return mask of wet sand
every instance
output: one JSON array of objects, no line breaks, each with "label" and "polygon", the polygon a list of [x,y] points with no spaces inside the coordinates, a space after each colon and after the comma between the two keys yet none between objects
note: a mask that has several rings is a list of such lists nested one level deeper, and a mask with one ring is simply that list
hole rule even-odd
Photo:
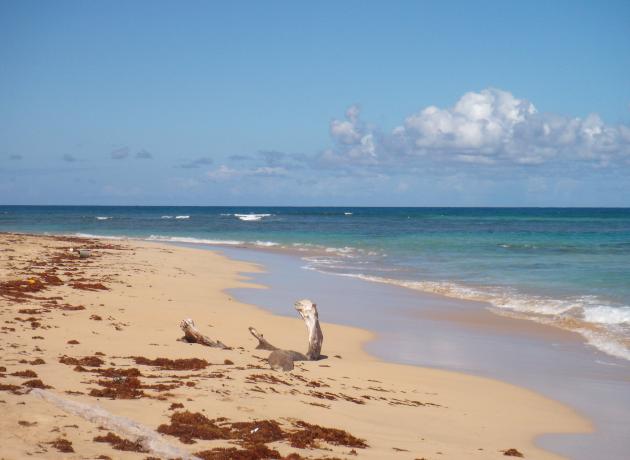
[{"label": "wet sand", "polygon": [[[0,388],[2,458],[190,458],[193,453],[200,458],[402,458],[505,458],[503,450],[516,449],[529,458],[560,458],[532,443],[542,433],[576,433],[590,431],[590,423],[570,408],[526,389],[496,380],[454,372],[389,363],[370,356],[363,347],[375,336],[366,330],[332,323],[334,303],[327,302],[331,292],[300,292],[299,298],[311,295],[320,305],[326,360],[298,363],[294,372],[272,372],[265,361],[266,352],[255,349],[256,342],[248,333],[247,326],[255,326],[272,342],[284,348],[303,351],[306,344],[304,325],[291,310],[295,295],[286,303],[277,303],[283,315],[275,315],[237,300],[226,290],[243,289],[247,292],[272,293],[277,288],[259,289],[241,274],[260,271],[258,266],[228,259],[214,252],[146,243],[0,234],[0,346],[2,353]],[[179,321],[191,316],[203,333],[230,346],[228,350],[180,342]],[[80,260],[70,248],[91,247],[91,257]],[[300,287],[287,280],[278,296]]]},{"label": "wet sand", "polygon": [[567,435],[545,435],[537,438],[537,444],[571,458],[589,460],[594,458],[625,459],[630,448],[630,363],[607,355],[585,344],[581,335],[555,327],[493,313],[491,305],[480,302],[465,301],[404,288],[301,269],[305,264],[297,257],[257,250],[225,249],[224,253],[233,258],[254,262],[266,266],[267,272],[253,274],[254,281],[269,286],[267,291],[240,289],[232,291],[238,299],[261,306],[277,314],[283,314],[282,306],[299,293],[319,298],[326,318],[336,323],[356,326],[375,331],[377,337],[364,346],[369,353],[387,361],[459,371],[498,379],[527,387],[569,405],[594,421],[596,430],[593,434]]}]

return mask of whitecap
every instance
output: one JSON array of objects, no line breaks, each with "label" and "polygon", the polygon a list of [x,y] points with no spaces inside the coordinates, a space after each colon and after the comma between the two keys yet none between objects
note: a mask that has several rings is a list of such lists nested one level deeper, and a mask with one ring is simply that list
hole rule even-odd
[{"label": "whitecap", "polygon": [[234,214],[234,216],[243,221],[258,221],[265,217],[268,217],[272,215],[270,214],[257,214],[252,213],[248,214]]}]

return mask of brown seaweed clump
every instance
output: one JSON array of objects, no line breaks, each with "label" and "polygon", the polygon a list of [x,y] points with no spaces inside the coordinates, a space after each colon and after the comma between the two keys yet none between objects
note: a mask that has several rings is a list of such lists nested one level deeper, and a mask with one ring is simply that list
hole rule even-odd
[{"label": "brown seaweed clump", "polygon": [[230,424],[232,431],[232,437],[238,439],[248,445],[272,442],[282,440],[286,438],[286,434],[275,420],[258,420],[260,421],[246,422],[237,422]]},{"label": "brown seaweed clump", "polygon": [[37,299],[39,298],[31,294],[47,289],[40,279],[30,278],[26,280],[12,280],[0,282],[0,296],[18,302],[24,302],[28,299]]},{"label": "brown seaweed clump", "polygon": [[201,413],[193,413],[189,411],[183,412],[176,412],[171,415],[171,421],[169,425],[165,424],[160,425],[157,430],[159,433],[171,435],[179,438],[181,442],[188,444],[193,444],[195,439],[211,440],[220,439],[231,439],[231,429],[220,426],[215,423],[219,420],[211,420]]},{"label": "brown seaweed clump", "polygon": [[152,360],[144,357],[132,357],[137,365],[146,365],[160,368],[166,370],[198,370],[205,369],[210,363],[205,360],[196,358],[184,359],[176,359],[174,360],[166,358],[157,358]]},{"label": "brown seaweed clump", "polygon": [[59,286],[64,284],[62,280],[57,276],[52,273],[49,272],[39,273],[38,275],[43,282],[50,285]]},{"label": "brown seaweed clump", "polygon": [[317,425],[310,424],[303,421],[298,421],[293,424],[297,427],[301,428],[301,430],[294,432],[289,435],[289,440],[292,447],[301,448],[316,447],[317,441],[321,440],[330,444],[358,448],[364,448],[368,447],[367,443],[362,439],[357,438],[349,433],[343,430],[332,428],[328,428]]},{"label": "brown seaweed clump", "polygon": [[32,388],[47,389],[53,388],[54,387],[45,384],[39,379],[34,379],[32,380],[28,380],[21,385]]},{"label": "brown seaweed clump", "polygon": [[[216,439],[233,440],[245,448],[235,452],[215,449],[203,452],[202,458],[241,458],[245,459],[254,458],[281,458],[279,457],[250,457],[251,451],[267,443],[278,441],[288,441],[292,447],[301,448],[309,448],[318,447],[318,440],[334,445],[356,448],[368,448],[366,441],[358,438],[343,430],[315,425],[302,421],[294,422],[294,426],[298,430],[284,430],[276,420],[260,420],[249,422],[237,422],[231,423],[222,418],[212,420],[200,413],[185,412],[173,412],[170,425],[163,424],[158,427],[158,432],[178,437],[183,443],[195,443],[194,439],[212,440]],[[221,457],[230,453],[234,453],[234,457]]]},{"label": "brown seaweed clump", "polygon": [[12,393],[17,395],[21,395],[23,393],[19,391],[21,390],[20,386],[11,384],[0,384],[0,391],[4,391]]},{"label": "brown seaweed clump", "polygon": [[75,289],[81,290],[92,291],[104,290],[108,290],[110,289],[101,283],[93,283],[79,282],[75,282],[70,284],[71,287]]},{"label": "brown seaweed clump", "polygon": [[60,452],[69,453],[75,452],[72,446],[72,442],[66,439],[62,438],[59,438],[49,443],[50,444]]},{"label": "brown seaweed clump", "polygon": [[524,456],[521,452],[514,448],[512,448],[502,451],[504,456],[510,456],[523,458]]},{"label": "brown seaweed clump", "polygon": [[23,371],[19,371],[11,374],[9,375],[14,376],[26,378],[35,378],[39,376],[33,371],[31,370],[25,370]]},{"label": "brown seaweed clump", "polygon": [[92,389],[89,394],[90,396],[97,397],[102,397],[114,399],[136,399],[147,396],[142,389],[142,385],[140,381],[137,377],[131,376],[129,377],[118,377],[111,380],[99,380],[98,384],[105,388],[99,389]]},{"label": "brown seaweed clump", "polygon": [[272,459],[281,459],[282,457],[278,451],[270,448],[263,444],[259,444],[250,446],[245,449],[238,449],[233,447],[229,448],[214,448],[214,449],[197,452],[194,455],[204,460],[249,460]]},{"label": "brown seaweed clump", "polygon": [[94,443],[95,442],[109,443],[114,449],[124,451],[140,452],[144,453],[149,452],[139,441],[133,442],[129,440],[122,438],[111,432],[107,432],[109,433],[105,436],[97,436],[93,438]]},{"label": "brown seaweed clump", "polygon": [[130,377],[141,377],[142,373],[136,368],[121,369],[117,368],[108,368],[106,369],[96,369],[92,371],[97,373],[102,376],[107,377],[115,378]]},{"label": "brown seaweed clump", "polygon": [[102,359],[96,356],[87,356],[79,359],[71,357],[65,356],[60,357],[59,360],[60,363],[68,365],[82,366],[93,367],[100,367],[104,362]]}]

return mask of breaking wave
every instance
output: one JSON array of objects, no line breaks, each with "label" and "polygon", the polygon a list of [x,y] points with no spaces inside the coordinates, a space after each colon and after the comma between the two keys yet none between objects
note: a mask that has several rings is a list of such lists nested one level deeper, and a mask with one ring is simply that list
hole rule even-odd
[{"label": "breaking wave", "polygon": [[[561,299],[520,293],[514,289],[499,287],[475,287],[444,281],[416,281],[395,279],[357,273],[333,273],[337,275],[373,282],[388,284],[459,299],[485,302],[500,310],[518,313],[522,317],[542,323],[552,325],[579,333],[585,338],[587,343],[605,353],[623,359],[630,360],[630,342],[627,338],[630,333],[630,306],[616,305],[608,305],[594,296],[575,296]],[[323,264],[318,260],[325,272],[332,273],[324,268],[329,262]]]}]

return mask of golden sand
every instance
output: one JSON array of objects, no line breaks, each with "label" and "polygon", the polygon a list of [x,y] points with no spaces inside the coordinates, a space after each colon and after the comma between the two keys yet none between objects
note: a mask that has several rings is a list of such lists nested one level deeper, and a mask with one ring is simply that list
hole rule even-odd
[{"label": "golden sand", "polygon": [[[205,451],[206,458],[229,458],[240,454],[234,451],[221,457],[215,447],[249,450],[253,458],[277,457],[295,454],[293,458],[501,459],[506,450],[515,449],[530,459],[560,458],[533,445],[539,434],[589,432],[591,424],[566,406],[522,388],[502,382],[463,374],[381,362],[364,352],[361,346],[372,337],[368,331],[323,322],[325,360],[298,363],[293,372],[283,373],[270,370],[265,359],[269,353],[255,349],[257,341],[248,333],[248,326],[255,326],[269,341],[283,348],[306,351],[306,333],[301,319],[277,316],[234,300],[224,290],[252,285],[240,273],[262,269],[208,251],[133,241],[108,241],[8,234],[0,234],[0,351],[0,408],[1,458],[156,458],[155,454],[114,449],[142,447],[142,441],[91,421],[36,395],[44,394],[105,409],[110,414],[129,418],[152,432],[160,427],[162,441],[191,454]],[[229,351],[180,342],[179,321],[192,317],[201,332],[230,346]],[[181,435],[174,420],[196,420],[189,435]],[[82,259],[68,249],[92,247],[90,257]],[[321,319],[326,319],[326,305],[319,305]],[[317,430],[313,425],[346,431]],[[50,387],[41,392],[32,387]]]}]

